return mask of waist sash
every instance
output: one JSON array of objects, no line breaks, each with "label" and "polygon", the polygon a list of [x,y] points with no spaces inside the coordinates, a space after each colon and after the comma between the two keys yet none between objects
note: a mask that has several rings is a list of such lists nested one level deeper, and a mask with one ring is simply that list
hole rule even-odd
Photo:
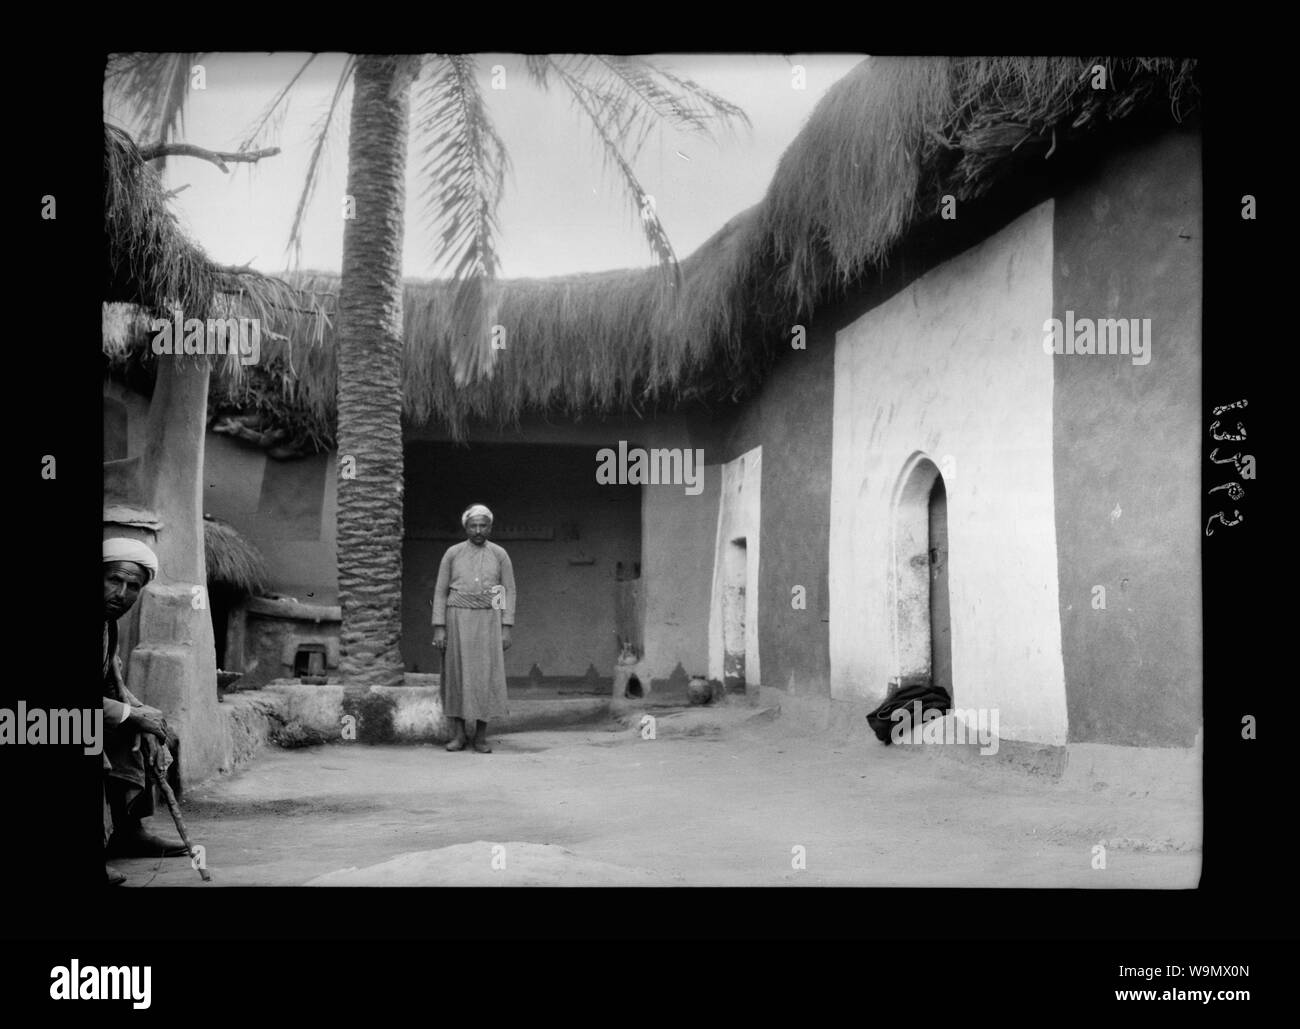
[{"label": "waist sash", "polygon": [[493,607],[494,594],[490,592],[474,593],[465,593],[455,590],[448,590],[447,606],[465,609],[485,609]]}]

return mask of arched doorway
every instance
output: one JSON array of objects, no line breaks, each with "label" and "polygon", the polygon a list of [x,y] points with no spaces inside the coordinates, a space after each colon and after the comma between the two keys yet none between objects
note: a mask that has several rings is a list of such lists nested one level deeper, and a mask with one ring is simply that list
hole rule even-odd
[{"label": "arched doorway", "polygon": [[955,701],[952,673],[948,554],[947,498],[945,483],[937,466],[929,458],[917,453],[904,468],[894,510],[894,578],[895,642],[899,685],[904,686],[928,683],[944,688]]}]

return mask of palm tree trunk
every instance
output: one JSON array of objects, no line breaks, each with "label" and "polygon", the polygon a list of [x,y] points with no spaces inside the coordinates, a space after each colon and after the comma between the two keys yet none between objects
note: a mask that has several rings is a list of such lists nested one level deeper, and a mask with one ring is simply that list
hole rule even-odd
[{"label": "palm tree trunk", "polygon": [[348,194],[355,200],[355,217],[345,222],[338,320],[338,451],[340,459],[353,458],[356,477],[339,479],[337,535],[339,592],[342,609],[340,672],[350,685],[399,685],[405,671],[400,650],[403,522],[403,446],[401,421],[402,281],[406,162],[412,68],[410,58],[391,56],[360,56],[356,68],[350,132]]}]

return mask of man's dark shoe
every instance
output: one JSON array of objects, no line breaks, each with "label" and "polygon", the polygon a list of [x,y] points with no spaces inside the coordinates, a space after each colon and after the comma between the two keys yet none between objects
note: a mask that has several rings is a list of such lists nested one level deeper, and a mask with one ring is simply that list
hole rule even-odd
[{"label": "man's dark shoe", "polygon": [[107,849],[109,855],[116,857],[176,857],[188,855],[188,850],[183,843],[165,840],[148,832],[141,827],[136,831],[113,835]]}]

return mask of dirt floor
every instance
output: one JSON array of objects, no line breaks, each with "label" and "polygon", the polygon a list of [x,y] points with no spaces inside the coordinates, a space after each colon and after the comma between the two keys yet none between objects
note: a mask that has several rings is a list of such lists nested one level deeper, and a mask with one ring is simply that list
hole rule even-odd
[{"label": "dirt floor", "polygon": [[[297,750],[265,749],[244,769],[185,797],[185,817],[217,885],[921,885],[1107,888],[1194,888],[1200,874],[1200,798],[1179,804],[1104,791],[1079,793],[992,760],[955,760],[924,747],[893,746],[799,730],[777,715],[740,707],[658,714],[655,740],[643,739],[635,718],[560,731],[522,732],[493,738],[493,754],[447,753],[439,746],[374,746],[350,742]],[[200,886],[188,859],[116,861],[131,886]],[[174,835],[164,813],[152,819],[154,831]],[[1095,845],[1106,846],[1105,869],[1093,868]]]}]

